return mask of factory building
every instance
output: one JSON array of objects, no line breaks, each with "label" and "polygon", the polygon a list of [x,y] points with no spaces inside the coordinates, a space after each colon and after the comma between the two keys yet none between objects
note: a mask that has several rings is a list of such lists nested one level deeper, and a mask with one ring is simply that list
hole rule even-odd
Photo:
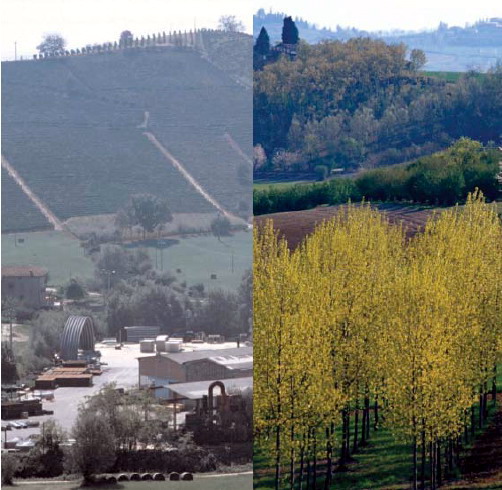
[{"label": "factory building", "polygon": [[170,394],[166,386],[175,383],[185,383],[189,382],[248,377],[252,376],[253,366],[253,347],[223,349],[173,353],[165,352],[160,352],[155,355],[146,356],[138,358],[139,368],[139,387],[156,387],[156,396],[167,398]]}]

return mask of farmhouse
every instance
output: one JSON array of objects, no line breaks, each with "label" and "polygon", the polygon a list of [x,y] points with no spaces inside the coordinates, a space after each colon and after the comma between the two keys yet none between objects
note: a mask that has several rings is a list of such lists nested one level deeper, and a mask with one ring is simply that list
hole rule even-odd
[{"label": "farmhouse", "polygon": [[248,377],[252,376],[253,362],[253,352],[252,347],[244,347],[213,350],[204,350],[189,352],[167,353],[161,352],[151,356],[138,357],[139,369],[139,387],[157,386],[156,395],[164,398],[170,395],[165,385],[176,383],[182,383]]},{"label": "farmhouse", "polygon": [[9,297],[23,305],[32,308],[40,308],[48,305],[46,298],[46,286],[48,278],[48,272],[46,268],[31,266],[6,266],[2,268],[2,277],[1,284],[3,297]]}]

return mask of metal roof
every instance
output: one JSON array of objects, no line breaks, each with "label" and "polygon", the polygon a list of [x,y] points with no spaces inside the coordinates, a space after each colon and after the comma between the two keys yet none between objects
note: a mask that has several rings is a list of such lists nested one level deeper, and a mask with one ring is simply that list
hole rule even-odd
[{"label": "metal roof", "polygon": [[95,341],[94,326],[92,318],[84,316],[70,315],[67,320],[61,338],[61,358],[64,360],[76,360],[78,357],[78,352],[79,348],[86,350],[94,350]]},{"label": "metal roof", "polygon": [[[206,381],[202,381],[183,383],[178,383],[165,385],[170,391],[176,394],[176,398],[193,399],[191,400],[202,399],[203,395],[207,395],[209,386],[215,381],[213,380]],[[225,391],[228,393],[233,391],[231,390],[244,390],[253,388],[253,377],[244,377],[242,378],[234,378],[219,380],[221,382],[225,385]],[[172,395],[170,398],[173,399]]]},{"label": "metal roof", "polygon": [[233,370],[247,370],[253,368],[253,356],[245,354],[240,356],[232,355],[222,355],[224,356],[217,355],[209,359],[219,365],[223,366],[228,369]]},{"label": "metal roof", "polygon": [[232,356],[237,357],[241,357],[246,356],[252,360],[253,351],[253,347],[241,347],[239,348],[233,348],[213,350],[204,350],[187,352],[171,353],[161,353],[161,356],[169,358],[179,364],[183,364],[190,362],[207,359],[213,360],[213,358],[224,358]]}]

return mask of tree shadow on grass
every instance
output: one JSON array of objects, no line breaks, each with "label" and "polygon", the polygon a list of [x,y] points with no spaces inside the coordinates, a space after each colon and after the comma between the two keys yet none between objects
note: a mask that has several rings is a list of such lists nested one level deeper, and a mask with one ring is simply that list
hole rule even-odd
[{"label": "tree shadow on grass", "polygon": [[153,248],[166,249],[180,243],[178,239],[148,239],[146,240],[138,241],[130,243],[124,245],[124,247],[129,249],[140,248]]}]

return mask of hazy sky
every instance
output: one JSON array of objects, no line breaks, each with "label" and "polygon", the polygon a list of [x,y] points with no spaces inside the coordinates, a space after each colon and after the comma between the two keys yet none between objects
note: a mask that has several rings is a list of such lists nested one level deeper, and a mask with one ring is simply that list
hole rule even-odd
[{"label": "hazy sky", "polygon": [[140,36],[172,29],[181,30],[193,28],[194,24],[198,27],[216,28],[220,15],[235,15],[244,23],[247,31],[252,32],[252,15],[255,9],[255,0],[1,0],[1,59],[14,59],[14,42],[17,41],[17,56],[27,56],[31,58],[45,33],[57,32],[63,35],[69,48],[79,48],[88,44],[116,41],[123,30],[127,29]]},{"label": "hazy sky", "polygon": [[17,41],[18,56],[32,56],[45,33],[60,32],[67,41],[69,48],[76,48],[88,44],[117,40],[121,31],[127,29],[138,35],[173,29],[191,29],[195,24],[199,27],[216,27],[219,17],[224,14],[236,15],[245,25],[247,32],[252,31],[252,14],[261,7],[267,10],[282,11],[294,16],[300,16],[321,26],[334,27],[338,24],[372,30],[399,28],[404,29],[416,29],[436,27],[441,19],[452,25],[461,25],[485,17],[502,16],[502,3],[498,0],[422,0],[418,1],[394,0],[233,0],[1,0],[1,29],[0,38],[2,59],[14,59],[14,42]]},{"label": "hazy sky", "polygon": [[349,26],[367,30],[388,30],[396,28],[410,30],[416,30],[436,27],[442,19],[450,25],[457,25],[464,26],[466,22],[471,23],[481,18],[492,17],[502,17],[502,2],[498,0],[330,0],[263,0],[261,7],[267,11],[271,8],[275,11],[285,12],[294,17],[299,16],[322,27]]}]

